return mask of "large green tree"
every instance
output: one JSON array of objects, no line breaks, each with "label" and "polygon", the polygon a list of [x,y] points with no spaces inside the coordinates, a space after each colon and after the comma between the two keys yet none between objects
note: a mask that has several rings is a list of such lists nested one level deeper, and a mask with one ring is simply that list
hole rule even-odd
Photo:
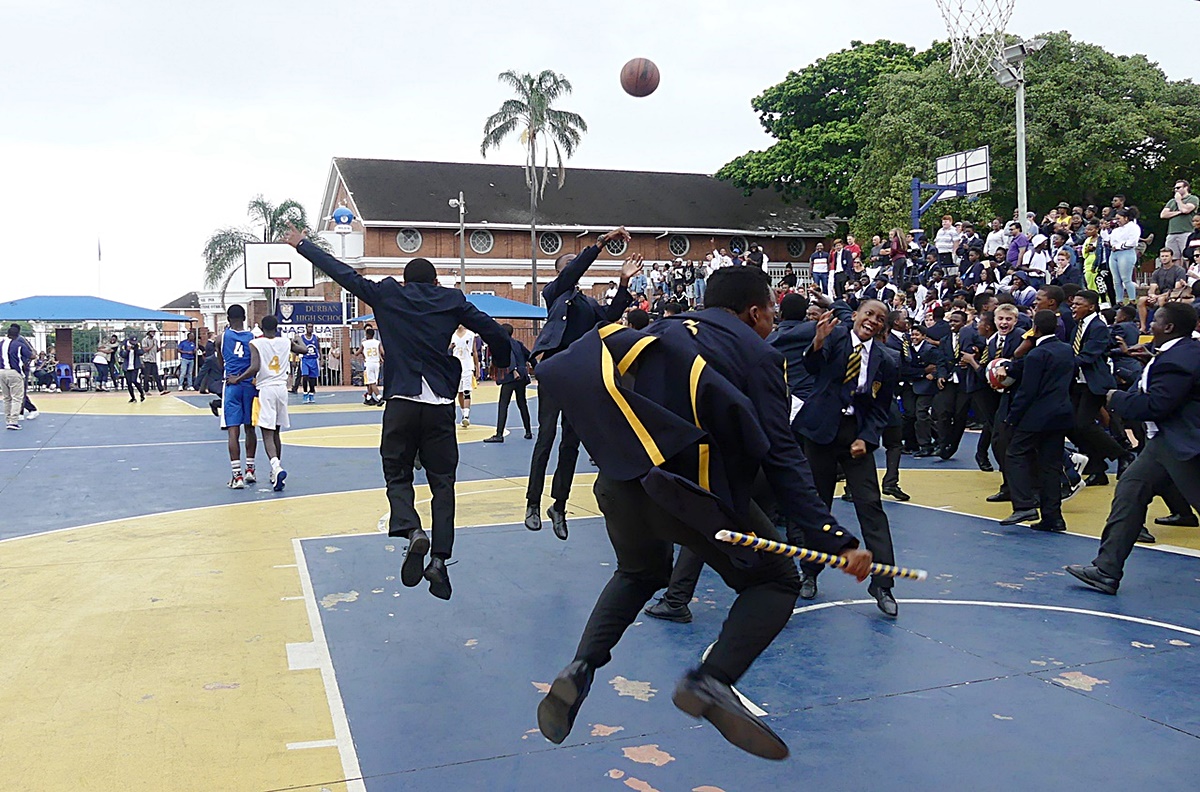
[{"label": "large green tree", "polygon": [[751,101],[764,129],[779,141],[766,150],[749,152],[724,166],[716,175],[746,189],[775,188],[787,199],[801,198],[816,210],[826,214],[853,215],[856,208],[850,182],[857,170],[866,138],[862,124],[869,96],[884,75],[917,71],[949,53],[944,44],[920,53],[904,44],[881,40],[868,44],[858,41],[800,70],[791,72],[783,82],[771,87]]},{"label": "large green tree", "polygon": [[491,148],[497,148],[510,136],[516,134],[525,149],[525,177],[530,193],[530,231],[532,266],[532,301],[535,305],[540,299],[538,285],[536,223],[538,201],[543,197],[550,170],[550,152],[554,152],[558,188],[565,181],[564,155],[569,158],[577,148],[587,127],[585,120],[578,114],[556,108],[553,103],[572,92],[572,86],[565,76],[546,69],[537,75],[507,71],[498,76],[499,81],[511,87],[517,97],[505,101],[498,111],[486,119],[480,151],[484,157]]},{"label": "large green tree", "polygon": [[[1049,43],[1025,63],[1029,208],[1042,214],[1059,202],[1104,204],[1117,191],[1141,208],[1150,227],[1158,227],[1158,209],[1169,196],[1172,179],[1200,174],[1200,88],[1189,81],[1173,82],[1143,55],[1117,56],[1062,32],[1042,35]],[[946,61],[937,61],[916,72],[883,76],[872,89],[862,127],[868,141],[850,187],[859,210],[852,226],[863,234],[909,222],[911,177],[932,175],[936,156],[987,144],[992,148],[992,191],[976,203],[954,198],[941,206],[957,216],[986,220],[993,216],[1009,217],[1016,203],[1014,93],[1001,87],[988,75],[969,81],[949,76]]]}]

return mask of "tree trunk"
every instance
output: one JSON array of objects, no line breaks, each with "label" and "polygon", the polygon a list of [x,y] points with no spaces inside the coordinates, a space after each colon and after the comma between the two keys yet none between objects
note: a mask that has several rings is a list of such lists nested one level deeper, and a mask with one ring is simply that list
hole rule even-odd
[{"label": "tree trunk", "polygon": [[532,268],[531,305],[539,305],[538,270],[537,256],[538,250],[536,232],[537,183],[536,177],[531,180],[530,210],[531,214],[530,225],[531,252]]}]

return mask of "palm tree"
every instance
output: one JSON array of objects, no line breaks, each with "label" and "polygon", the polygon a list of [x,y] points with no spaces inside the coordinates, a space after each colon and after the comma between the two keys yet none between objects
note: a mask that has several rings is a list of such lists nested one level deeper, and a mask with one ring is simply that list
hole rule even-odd
[{"label": "palm tree", "polygon": [[[563,185],[565,178],[563,155],[569,158],[574,153],[587,129],[587,124],[579,114],[554,108],[552,103],[560,97],[571,93],[573,87],[564,76],[545,69],[538,75],[505,71],[498,76],[499,81],[512,87],[518,98],[506,100],[497,112],[489,117],[485,123],[481,153],[485,158],[489,149],[498,147],[511,134],[519,131],[520,142],[526,147],[525,176],[530,192],[530,230],[532,265],[532,303],[536,305],[539,298],[537,268],[536,211],[549,177],[549,156],[551,148],[555,152],[558,188]],[[540,176],[538,172],[539,154],[542,162]]]},{"label": "palm tree", "polygon": [[[233,227],[220,229],[213,233],[205,244],[203,254],[205,265],[205,285],[211,288],[220,282],[222,305],[228,286],[234,275],[244,267],[244,248],[247,243],[279,241],[291,226],[308,232],[315,243],[324,247],[324,243],[310,228],[304,208],[298,202],[288,199],[276,206],[259,195],[250,201],[247,211],[251,219],[251,227]],[[257,231],[261,227],[261,241]]]}]

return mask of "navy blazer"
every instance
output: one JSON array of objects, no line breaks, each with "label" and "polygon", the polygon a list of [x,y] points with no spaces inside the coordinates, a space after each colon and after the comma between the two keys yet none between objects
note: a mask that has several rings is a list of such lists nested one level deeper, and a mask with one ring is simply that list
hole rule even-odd
[{"label": "navy blazer", "polygon": [[791,394],[801,400],[807,399],[815,386],[816,379],[803,364],[804,354],[811,344],[815,334],[816,322],[809,320],[783,320],[766,340],[784,356],[787,383]]},{"label": "navy blazer", "polygon": [[506,384],[518,382],[525,383],[530,382],[528,366],[530,351],[525,345],[513,336],[510,340],[511,358],[509,367],[497,368],[496,379],[497,384]]},{"label": "navy blazer", "polygon": [[460,325],[480,335],[489,346],[494,364],[501,368],[509,366],[511,354],[510,338],[505,330],[489,316],[473,306],[460,290],[422,283],[403,284],[390,277],[377,282],[364,277],[308,240],[301,240],[296,250],[349,292],[360,298],[373,309],[385,350],[396,350],[383,359],[384,399],[396,396],[413,397],[421,395],[423,378],[436,396],[451,400],[457,392],[461,374],[461,363],[448,352],[452,336]]},{"label": "navy blazer", "polygon": [[[1109,354],[1111,335],[1102,317],[1097,314],[1088,324],[1084,332],[1079,353],[1075,355],[1075,365],[1082,373],[1089,391],[1098,396],[1104,396],[1108,391],[1116,388],[1117,384],[1109,365]],[[1075,338],[1072,334],[1071,341],[1073,347]]]},{"label": "navy blazer", "polygon": [[[905,353],[905,345],[903,341],[891,332],[888,332],[885,338],[886,346],[896,354],[894,361],[897,365],[898,375],[898,385],[901,386],[911,382],[912,377],[908,357]],[[909,349],[911,349],[911,338],[908,344]]]},{"label": "navy blazer", "polygon": [[[789,400],[783,374],[783,357],[735,316],[718,308],[663,319],[643,332],[605,324],[538,366],[540,387],[553,396],[604,475],[619,480],[638,480],[656,500],[710,540],[724,522],[736,529],[748,507],[761,469],[785,515],[804,531],[806,546],[833,554],[858,545],[857,539],[841,528],[817,494],[807,462],[789,426]],[[736,555],[736,548],[718,543],[727,554]]]},{"label": "navy blazer", "polygon": [[[926,368],[931,365],[937,367],[940,359],[940,349],[925,341],[918,352],[917,344],[910,345],[910,353],[907,374],[911,379],[913,390],[917,395],[932,395],[937,393],[938,389],[935,381],[927,378]],[[934,371],[934,377],[939,376]]]},{"label": "navy blazer", "polygon": [[1070,395],[1070,387],[1075,375],[1074,355],[1070,346],[1051,336],[1050,340],[1039,343],[1022,358],[1009,366],[1009,374],[1017,380],[1005,420],[1016,429],[1029,432],[1068,431],[1074,427],[1074,416]]},{"label": "navy blazer", "polygon": [[1118,391],[1112,394],[1110,407],[1127,420],[1155,422],[1163,441],[1178,460],[1188,460],[1200,455],[1200,341],[1190,338],[1184,338],[1153,358],[1150,364],[1146,392],[1141,392],[1139,382],[1126,391]]},{"label": "navy blazer", "polygon": [[881,434],[889,419],[889,408],[900,375],[890,355],[879,348],[887,345],[876,340],[867,361],[867,390],[861,393],[853,391],[852,384],[843,384],[852,344],[850,337],[852,325],[848,322],[835,327],[819,351],[809,347],[804,359],[805,366],[816,378],[815,388],[796,417],[793,427],[798,433],[818,444],[831,444],[836,437],[844,410],[853,405],[858,429],[857,438],[863,440],[871,450],[879,446]]},{"label": "navy blazer", "polygon": [[532,350],[532,355],[535,359],[547,357],[564,349],[600,323],[619,321],[625,310],[632,303],[632,296],[626,287],[621,285],[609,306],[602,306],[593,298],[577,289],[579,281],[601,252],[599,246],[593,245],[586,248],[573,258],[543,290],[542,295],[547,307],[547,318]]}]

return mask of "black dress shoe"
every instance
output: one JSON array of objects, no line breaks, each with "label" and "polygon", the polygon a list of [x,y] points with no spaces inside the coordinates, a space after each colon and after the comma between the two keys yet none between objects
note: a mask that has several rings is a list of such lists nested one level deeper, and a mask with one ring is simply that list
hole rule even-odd
[{"label": "black dress shoe", "polygon": [[799,595],[800,599],[811,600],[817,596],[817,581],[815,577],[802,572],[801,586]]},{"label": "black dress shoe", "polygon": [[691,671],[676,686],[672,700],[676,707],[689,715],[709,721],[721,734],[730,743],[753,755],[768,759],[779,760],[786,759],[790,752],[785,742],[762,720],[747,709],[730,686],[698,671]]},{"label": "black dress shoe", "polygon": [[954,457],[955,450],[947,446],[946,446],[937,451],[937,455],[944,461],[948,461]]},{"label": "black dress shoe", "polygon": [[551,519],[553,533],[560,539],[565,541],[568,537],[568,532],[565,509],[553,503],[547,510],[547,516]]},{"label": "black dress shoe", "polygon": [[890,588],[879,587],[872,583],[868,588],[868,593],[876,599],[877,605],[881,612],[891,618],[896,618],[898,614],[898,605],[891,592]]},{"label": "black dress shoe", "polygon": [[1014,511],[1007,517],[999,521],[1000,524],[1006,526],[1026,522],[1036,521],[1039,517],[1039,513],[1037,509],[1014,509]]},{"label": "black dress shoe", "polygon": [[1116,476],[1119,481],[1129,466],[1136,459],[1136,455],[1132,452],[1128,452],[1117,459],[1117,469]]},{"label": "black dress shoe", "polygon": [[910,496],[897,486],[882,488],[882,494],[890,496],[900,501],[905,502],[910,500]]},{"label": "black dress shoe", "polygon": [[1047,521],[1043,519],[1029,525],[1031,530],[1046,532],[1065,532],[1067,527],[1064,521],[1060,519]]},{"label": "black dress shoe", "polygon": [[1109,480],[1105,472],[1090,474],[1085,479],[1085,485],[1089,487],[1100,486],[1105,486],[1109,484]]},{"label": "black dress shoe", "polygon": [[1143,526],[1136,540],[1139,543],[1151,544],[1156,543],[1156,538]]},{"label": "black dress shoe", "polygon": [[977,460],[978,469],[984,472],[994,472],[994,469],[989,460]]},{"label": "black dress shoe", "polygon": [[524,439],[529,440],[533,439],[533,435],[531,431],[527,430],[526,431],[524,435]]},{"label": "black dress shoe", "polygon": [[584,660],[576,660],[567,666],[558,676],[551,685],[548,693],[539,704],[537,712],[538,725],[541,732],[548,740],[556,744],[561,744],[569,735],[580,707],[590,690],[595,671]]},{"label": "black dress shoe", "polygon": [[542,524],[539,512],[539,506],[536,504],[528,504],[526,511],[524,523],[525,527],[531,531],[538,531],[542,529]]},{"label": "black dress shoe", "polygon": [[504,443],[504,438],[501,434],[497,434],[486,438],[481,442],[488,443]]},{"label": "black dress shoe", "polygon": [[452,590],[444,559],[437,557],[433,557],[423,573],[424,578],[430,582],[429,590],[432,595],[443,600],[451,599]]},{"label": "black dress shoe", "polygon": [[846,489],[841,496],[841,500],[847,502],[853,502],[853,497],[850,491]]},{"label": "black dress shoe", "polygon": [[1110,595],[1116,595],[1119,585],[1119,580],[1106,575],[1093,565],[1069,565],[1063,568],[1077,579],[1097,590]]},{"label": "black dress shoe", "polygon": [[1172,514],[1167,516],[1154,519],[1154,524],[1158,525],[1180,527],[1195,527],[1200,526],[1200,523],[1194,515]]},{"label": "black dress shoe", "polygon": [[424,559],[430,548],[430,541],[426,532],[420,528],[414,528],[409,535],[409,542],[401,568],[401,581],[405,587],[415,587],[420,583],[423,577],[425,565]]},{"label": "black dress shoe", "polygon": [[665,598],[661,598],[654,604],[644,609],[645,614],[657,619],[680,623],[690,623],[693,618],[689,608],[685,605],[676,607],[666,602]]},{"label": "black dress shoe", "polygon": [[987,496],[985,500],[992,503],[1001,502],[1011,502],[1011,496],[1009,491],[1003,489],[992,495]]},{"label": "black dress shoe", "polygon": [[930,457],[935,455],[935,450],[932,448],[922,448],[913,454],[914,458],[925,458]]}]

